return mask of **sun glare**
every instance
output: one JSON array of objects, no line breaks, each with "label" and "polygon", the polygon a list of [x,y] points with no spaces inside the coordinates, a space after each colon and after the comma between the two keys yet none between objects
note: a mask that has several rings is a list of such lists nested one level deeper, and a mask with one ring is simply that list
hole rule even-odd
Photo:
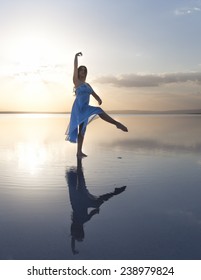
[{"label": "sun glare", "polygon": [[[27,24],[17,23],[15,27],[13,24],[8,28],[7,34],[4,34],[4,38],[0,47],[0,50],[3,61],[0,56],[0,75],[2,75],[1,92],[6,92],[7,94],[3,101],[2,110],[15,111],[31,111],[35,112],[48,111],[64,111],[63,99],[64,101],[67,86],[72,87],[66,82],[69,76],[68,70],[69,58],[73,52],[72,48],[68,42],[68,36],[56,26],[50,22],[44,22],[46,21],[37,23],[29,22]],[[7,101],[9,96],[11,97],[8,103]]]},{"label": "sun glare", "polygon": [[50,63],[50,50],[48,47],[48,42],[45,40],[41,38],[34,37],[30,37],[17,42],[13,50],[14,59],[19,73],[30,74],[34,77],[31,77],[34,79],[36,73],[44,66],[48,63]]},{"label": "sun glare", "polygon": [[6,52],[9,57],[9,59],[12,63],[12,67],[17,71],[15,72],[27,74],[25,75],[36,73],[43,67],[43,69],[49,65],[52,65],[58,63],[58,56],[61,52],[61,49],[57,43],[54,36],[51,36],[50,31],[43,32],[42,30],[30,29],[26,29],[15,33],[15,35],[10,37],[9,47]]},{"label": "sun glare", "polygon": [[25,170],[32,175],[36,174],[38,172],[45,162],[47,158],[47,154],[45,148],[42,146],[34,142],[29,142],[31,143],[27,143],[19,144],[17,149],[18,159],[18,167],[21,169]]},{"label": "sun glare", "polygon": [[44,50],[45,42],[44,42],[39,38],[30,36],[30,37],[22,39],[23,40],[19,41],[16,43],[13,52],[14,50],[14,55],[17,63],[28,66],[34,69],[39,66],[44,56]]},{"label": "sun glare", "polygon": [[65,87],[66,76],[63,75],[66,70],[65,65],[67,64],[66,59],[66,55],[67,53],[64,42],[65,38],[61,34],[57,34],[54,29],[52,31],[50,26],[27,26],[21,25],[16,27],[16,30],[11,30],[10,35],[6,37],[1,47],[6,67],[1,68],[3,74],[10,82],[6,89],[8,93],[12,96],[13,107],[8,110],[31,111],[44,111],[59,110],[52,101],[55,98],[54,93],[60,93]]}]

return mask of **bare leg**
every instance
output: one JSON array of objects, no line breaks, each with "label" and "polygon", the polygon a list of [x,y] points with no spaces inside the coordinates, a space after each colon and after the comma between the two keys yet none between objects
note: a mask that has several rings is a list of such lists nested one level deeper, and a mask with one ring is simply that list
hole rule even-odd
[{"label": "bare leg", "polygon": [[108,122],[115,125],[118,129],[120,129],[125,132],[129,132],[128,131],[127,127],[126,127],[122,124],[119,122],[118,122],[111,117],[103,111],[103,112],[99,114],[100,118],[107,122]]},{"label": "bare leg", "polygon": [[87,155],[82,152],[82,148],[84,139],[84,136],[81,131],[82,131],[83,126],[83,122],[79,127],[78,139],[77,150],[77,155],[80,159],[82,157],[87,157]]}]

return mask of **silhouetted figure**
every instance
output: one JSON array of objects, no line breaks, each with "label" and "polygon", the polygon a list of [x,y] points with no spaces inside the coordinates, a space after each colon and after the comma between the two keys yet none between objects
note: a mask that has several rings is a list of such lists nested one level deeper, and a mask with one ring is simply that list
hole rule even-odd
[{"label": "silhouetted figure", "polygon": [[[84,237],[84,224],[91,219],[94,215],[99,213],[99,209],[101,205],[115,195],[117,195],[126,190],[126,186],[121,187],[119,188],[115,188],[114,192],[104,194],[99,196],[95,196],[90,193],[87,188],[84,177],[82,166],[82,159],[77,157],[77,167],[71,168],[66,172],[66,178],[69,189],[69,195],[73,212],[72,213],[71,236],[71,246],[73,254],[77,254],[79,252],[75,248],[75,241],[79,241],[79,242],[83,241]],[[89,211],[89,208],[94,208],[93,210]]]},{"label": "silhouetted figure", "polygon": [[73,143],[77,143],[77,155],[79,158],[88,156],[82,152],[82,148],[85,134],[88,123],[92,120],[94,116],[99,115],[100,118],[105,121],[116,126],[119,129],[125,132],[128,131],[127,127],[122,124],[114,119],[105,112],[102,108],[89,105],[90,96],[93,96],[97,101],[100,106],[103,103],[100,97],[96,94],[92,88],[86,81],[87,74],[87,70],[86,66],[78,66],[78,57],[82,55],[81,51],[75,55],[74,62],[74,68],[73,81],[75,88],[75,95],[76,97],[72,107],[71,113],[70,122],[66,131],[66,140],[67,140]]}]

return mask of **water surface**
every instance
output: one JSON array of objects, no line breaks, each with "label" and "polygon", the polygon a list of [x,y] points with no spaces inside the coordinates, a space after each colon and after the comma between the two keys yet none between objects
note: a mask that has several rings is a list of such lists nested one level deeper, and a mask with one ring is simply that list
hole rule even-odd
[{"label": "water surface", "polygon": [[129,133],[125,133],[99,119],[92,122],[87,129],[84,150],[88,157],[77,163],[76,152],[76,145],[64,141],[64,135],[69,119],[69,115],[0,115],[0,239],[0,259],[157,259],[201,259],[200,245],[201,237],[201,205],[200,201],[201,193],[201,116],[193,116],[115,115],[114,117],[128,126]]}]

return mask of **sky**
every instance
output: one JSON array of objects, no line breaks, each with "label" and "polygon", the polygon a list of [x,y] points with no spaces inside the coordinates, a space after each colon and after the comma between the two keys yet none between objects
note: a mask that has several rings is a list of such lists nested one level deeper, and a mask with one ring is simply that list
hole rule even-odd
[{"label": "sky", "polygon": [[[70,111],[74,100],[72,77],[74,54],[81,51],[84,55],[79,58],[79,65],[86,65],[88,69],[87,81],[103,101],[102,108],[106,110],[164,110],[187,109],[201,109],[201,38],[200,34],[201,18],[201,0],[72,0],[0,0],[0,111],[45,111],[62,112]],[[97,102],[91,97],[91,105],[98,106]]]}]

